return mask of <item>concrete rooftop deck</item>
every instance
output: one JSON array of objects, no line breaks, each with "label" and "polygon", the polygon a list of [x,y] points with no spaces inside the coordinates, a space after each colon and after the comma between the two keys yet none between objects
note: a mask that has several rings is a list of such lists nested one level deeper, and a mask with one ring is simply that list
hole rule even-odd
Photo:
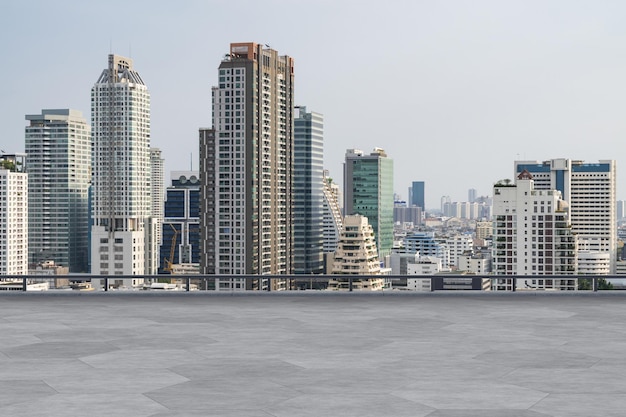
[{"label": "concrete rooftop deck", "polygon": [[226,295],[212,294],[52,294],[0,294],[0,416],[150,416],[155,417],[212,416],[418,416],[440,417],[623,416],[626,410],[626,292],[613,293],[553,294],[345,294],[310,293]]}]

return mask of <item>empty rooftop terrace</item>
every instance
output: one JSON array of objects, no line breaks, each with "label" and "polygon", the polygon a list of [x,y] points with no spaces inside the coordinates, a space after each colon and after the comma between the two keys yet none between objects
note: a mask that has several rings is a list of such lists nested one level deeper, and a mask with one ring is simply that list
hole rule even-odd
[{"label": "empty rooftop terrace", "polygon": [[0,294],[0,416],[145,416],[158,417],[217,416],[406,416],[459,417],[624,416],[626,401],[626,292],[582,293],[469,293],[375,294],[310,292],[223,294],[198,292],[186,293],[17,293]]}]

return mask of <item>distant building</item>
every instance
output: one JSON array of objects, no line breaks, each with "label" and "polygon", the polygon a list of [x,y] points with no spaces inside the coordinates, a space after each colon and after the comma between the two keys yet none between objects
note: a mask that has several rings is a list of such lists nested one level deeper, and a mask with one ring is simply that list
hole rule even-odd
[{"label": "distant building", "polygon": [[459,267],[459,257],[465,253],[469,251],[471,252],[473,247],[473,239],[471,235],[463,234],[465,235],[457,235],[450,237],[446,238],[446,244],[449,251],[450,257],[450,267]]},{"label": "distant building", "polygon": [[[128,276],[154,273],[151,268],[149,256],[152,225],[151,214],[150,111],[150,94],[140,75],[134,68],[132,59],[112,54],[108,56],[108,66],[104,69],[91,90],[91,115],[93,148],[92,181],[92,207],[93,223],[91,234],[91,271],[93,275],[121,275]],[[114,286],[129,287],[144,285],[141,278],[120,278],[108,281]],[[104,284],[104,279],[93,279],[92,286],[97,290]]]},{"label": "distant building", "polygon": [[422,209],[422,213],[426,211],[425,204],[425,181],[414,181],[409,189],[410,198],[409,201],[411,206],[419,207]]},{"label": "distant building", "polygon": [[[328,290],[348,290],[351,286],[348,279],[338,277],[337,275],[380,275],[381,271],[373,229],[366,217],[359,215],[349,215],[344,217],[344,227],[341,233],[338,247],[335,253],[333,267],[333,276],[329,279]],[[380,279],[353,279],[352,286],[353,290],[383,290],[386,281],[381,277]]]},{"label": "distant building", "polygon": [[202,246],[201,273],[224,276],[244,274],[258,274],[260,279],[244,281],[236,278],[219,278],[216,290],[242,289],[244,284],[251,290],[282,290],[289,285],[287,280],[271,280],[261,277],[268,274],[281,275],[293,273],[294,205],[293,181],[294,133],[294,60],[288,56],[280,56],[276,50],[251,42],[232,43],[218,68],[218,84],[212,88],[213,130],[204,129],[200,130],[200,174],[202,185]]},{"label": "distant building", "polygon": [[5,155],[0,157],[0,239],[2,243],[0,247],[0,275],[27,275],[28,269],[28,174],[22,171],[25,167],[19,159],[10,158]]},{"label": "distant building", "polygon": [[442,263],[442,268],[449,268],[450,264],[450,251],[446,244],[436,240],[432,232],[417,232],[405,237],[404,242],[404,246],[407,252],[412,253],[419,252],[421,256],[428,257],[433,257],[441,259]]},{"label": "distant building", "polygon": [[552,159],[543,162],[535,161],[516,161],[514,170],[517,175],[525,170],[533,176],[535,190],[557,190],[561,192],[563,200],[569,202],[569,215],[573,233],[577,235],[579,242],[588,241],[588,249],[595,252],[608,252],[611,260],[611,273],[614,273],[617,250],[616,185],[616,162],[612,160],[602,160],[596,163],[584,163],[583,161],[567,159]]},{"label": "distant building", "polygon": [[297,115],[294,120],[294,186],[293,197],[294,205],[294,274],[323,274],[324,261],[323,257],[324,235],[324,189],[323,148],[323,115],[315,112],[307,112],[306,106],[296,107]]},{"label": "distant building", "polygon": [[[493,272],[500,275],[577,275],[576,238],[571,229],[568,213],[568,203],[561,198],[561,192],[557,190],[535,190],[533,176],[527,171],[523,171],[518,177],[515,184],[498,183],[494,187],[494,225]],[[512,280],[499,280],[491,288],[497,290],[509,290]],[[531,288],[533,284],[538,288],[548,288],[548,281],[542,280],[542,285],[537,280],[534,284],[524,281],[517,284]],[[555,281],[551,281],[555,289],[570,289],[568,284],[561,288]]]},{"label": "distant building", "polygon": [[[192,270],[199,268],[200,260],[200,233],[199,220],[200,210],[199,206],[200,196],[200,180],[198,171],[171,171],[171,184],[166,190],[166,197],[164,205],[164,217],[162,227],[163,242],[160,248],[160,273],[173,273],[178,270]],[[184,268],[178,265],[188,265]]]},{"label": "distant building", "polygon": [[417,206],[407,207],[399,207],[395,206],[394,209],[394,223],[411,223],[415,226],[422,225],[422,214],[423,216],[422,208]]},{"label": "distant building", "polygon": [[480,275],[483,274],[487,274],[491,272],[491,257],[488,253],[482,252],[477,252],[469,251],[459,256],[458,266],[458,270],[461,271],[469,272]]},{"label": "distant building", "polygon": [[351,215],[357,214],[367,217],[373,228],[380,258],[384,258],[390,252],[393,245],[393,210],[394,204],[393,181],[393,162],[381,148],[376,148],[369,155],[365,155],[361,150],[351,149],[347,150],[344,166],[344,203],[345,213]]},{"label": "distant building", "polygon": [[339,186],[328,176],[328,171],[325,169],[323,181],[323,252],[327,253],[336,251],[340,234],[343,228],[343,218],[339,204],[340,196]]},{"label": "distant building", "polygon": [[492,236],[493,234],[493,223],[490,221],[480,221],[476,222],[476,229],[475,233],[477,239],[481,239],[483,240],[488,238]]},{"label": "distant building", "polygon": [[89,218],[88,193],[91,177],[91,146],[90,127],[80,111],[68,109],[45,109],[39,114],[25,116],[29,124],[25,129],[25,150],[27,154],[27,169],[29,177],[29,263],[35,266],[43,261],[52,260],[57,264],[69,267],[71,272],[88,272]]},{"label": "distant building", "polygon": [[469,203],[473,203],[476,202],[477,196],[477,190],[472,188],[468,190],[468,201]]}]

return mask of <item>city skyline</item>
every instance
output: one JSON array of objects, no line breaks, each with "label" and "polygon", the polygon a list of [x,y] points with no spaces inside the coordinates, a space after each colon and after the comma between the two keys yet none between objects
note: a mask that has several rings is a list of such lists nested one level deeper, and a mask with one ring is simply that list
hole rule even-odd
[{"label": "city skyline", "polygon": [[[211,126],[210,87],[217,84],[215,67],[232,41],[260,40],[296,60],[295,101],[325,115],[325,167],[340,184],[343,155],[347,148],[371,149],[381,145],[395,161],[395,191],[405,197],[412,180],[426,181],[427,203],[432,209],[443,194],[457,201],[464,201],[468,188],[476,188],[479,195],[488,195],[497,179],[515,177],[510,167],[511,160],[545,160],[560,157],[593,161],[611,158],[617,152],[618,200],[626,197],[619,187],[626,173],[620,170],[619,143],[626,134],[626,121],[622,120],[626,85],[621,76],[626,66],[625,60],[615,52],[626,35],[619,19],[626,5],[514,2],[450,2],[439,4],[397,2],[394,7],[349,2],[322,2],[308,9],[304,20],[296,4],[277,1],[206,4],[190,3],[175,8],[155,3],[146,19],[113,19],[116,7],[98,11],[100,18],[94,22],[92,5],[69,1],[56,4],[54,8],[10,2],[0,18],[6,41],[0,48],[7,62],[20,63],[20,72],[6,65],[0,72],[13,81],[2,88],[0,147],[9,152],[23,151],[24,114],[32,114],[43,108],[73,108],[89,115],[89,91],[103,55],[110,52],[128,56],[141,63],[142,74],[152,91],[152,145],[162,149],[167,171],[198,168],[197,128]],[[49,44],[73,45],[65,58],[54,48],[40,47],[43,35]],[[145,4],[124,4],[130,14],[145,14]],[[236,14],[245,25],[225,25]],[[184,82],[170,82],[180,68]],[[203,24],[210,15],[214,25]],[[282,25],[266,25],[268,19]]]}]

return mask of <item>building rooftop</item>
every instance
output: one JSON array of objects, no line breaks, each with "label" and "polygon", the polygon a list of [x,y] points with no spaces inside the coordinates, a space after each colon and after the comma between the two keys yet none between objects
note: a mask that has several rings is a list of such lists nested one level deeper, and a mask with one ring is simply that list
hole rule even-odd
[{"label": "building rooftop", "polygon": [[510,417],[622,415],[626,397],[624,353],[626,349],[626,292],[582,293],[477,293],[375,294],[304,292],[291,293],[208,294],[204,293],[165,294],[143,293],[0,293],[0,393],[0,415],[13,416],[312,416],[335,415],[347,416]]}]

